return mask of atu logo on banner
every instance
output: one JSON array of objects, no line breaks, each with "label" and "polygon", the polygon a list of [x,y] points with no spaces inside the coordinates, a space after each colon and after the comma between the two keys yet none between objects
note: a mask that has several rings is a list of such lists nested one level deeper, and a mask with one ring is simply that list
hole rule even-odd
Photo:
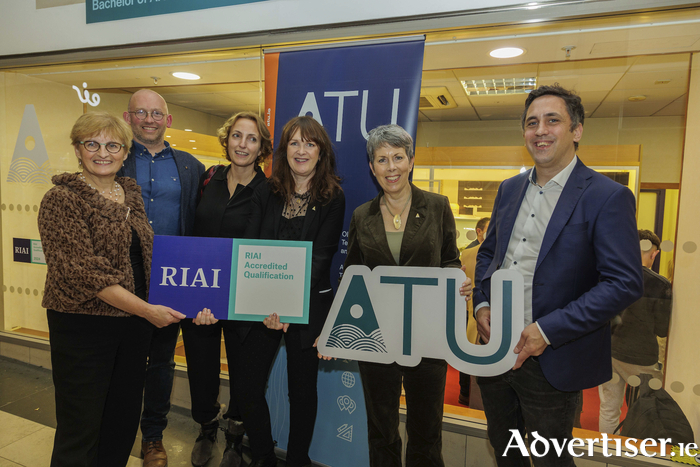
[{"label": "atu logo on banner", "polygon": [[466,336],[467,311],[463,297],[459,295],[459,286],[465,279],[464,272],[454,268],[376,267],[373,271],[366,267],[354,265],[346,270],[318,343],[319,352],[325,356],[387,364],[395,362],[404,366],[415,366],[425,357],[442,359],[461,372],[477,376],[492,376],[502,374],[514,366],[517,356],[512,350],[517,343],[524,326],[523,315],[523,276],[513,270],[499,270],[492,276],[491,339],[487,345],[470,344]]}]

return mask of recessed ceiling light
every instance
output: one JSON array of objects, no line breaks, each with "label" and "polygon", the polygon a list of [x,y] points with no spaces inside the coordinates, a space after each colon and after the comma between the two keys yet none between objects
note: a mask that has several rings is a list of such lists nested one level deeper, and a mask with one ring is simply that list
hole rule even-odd
[{"label": "recessed ceiling light", "polygon": [[497,49],[491,51],[489,55],[495,58],[511,58],[516,57],[521,55],[525,52],[524,49],[519,48],[515,47],[505,47]]},{"label": "recessed ceiling light", "polygon": [[196,140],[191,140],[193,139],[189,140],[189,142],[196,142]]},{"label": "recessed ceiling light", "polygon": [[170,145],[174,147],[178,145],[174,143]]},{"label": "recessed ceiling light", "polygon": [[182,72],[174,72],[170,74],[175,77],[180,79],[191,80],[196,80],[200,79],[200,76],[192,73]]},{"label": "recessed ceiling light", "polygon": [[633,102],[637,102],[646,100],[646,96],[644,95],[635,95],[637,96],[632,96],[628,97],[628,101]]},{"label": "recessed ceiling light", "polygon": [[184,129],[184,131],[190,132],[193,130],[189,129],[185,128],[187,129]]},{"label": "recessed ceiling light", "polygon": [[172,136],[170,135],[166,135],[167,138],[170,138]]},{"label": "recessed ceiling light", "polygon": [[198,148],[194,147],[191,149],[195,150]]}]

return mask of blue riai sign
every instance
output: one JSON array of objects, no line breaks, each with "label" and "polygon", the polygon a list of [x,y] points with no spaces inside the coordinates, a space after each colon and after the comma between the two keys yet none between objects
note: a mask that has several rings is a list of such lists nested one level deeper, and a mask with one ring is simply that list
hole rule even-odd
[{"label": "blue riai sign", "polygon": [[263,0],[148,0],[86,0],[86,23],[93,23],[173,13],[219,7],[258,2]]}]

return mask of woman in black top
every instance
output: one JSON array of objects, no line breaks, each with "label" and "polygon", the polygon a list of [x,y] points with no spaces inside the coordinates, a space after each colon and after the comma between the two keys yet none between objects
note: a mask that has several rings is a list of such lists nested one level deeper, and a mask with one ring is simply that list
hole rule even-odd
[{"label": "woman in black top", "polygon": [[[251,198],[255,188],[267,179],[259,165],[273,151],[270,134],[261,118],[256,114],[248,112],[234,114],[218,131],[219,140],[231,165],[212,166],[200,179],[200,197],[195,216],[194,236],[232,238],[243,237],[252,207]],[[240,347],[244,333],[239,322],[224,320],[208,326],[198,326],[189,319],[182,323],[183,338],[187,360],[193,419],[201,425],[201,430],[192,451],[191,460],[194,466],[203,466],[211,459],[213,446],[216,442],[220,405],[218,401],[220,364],[220,345],[222,331],[224,336],[230,376],[240,353]],[[241,464],[240,447],[244,431],[234,392],[234,383],[230,381],[230,404],[224,416],[228,421],[226,436],[227,444],[220,467],[236,467]]]},{"label": "woman in black top", "polygon": [[345,200],[336,171],[336,162],[329,137],[321,125],[312,118],[304,116],[294,118],[285,125],[274,158],[272,176],[268,182],[260,184],[253,195],[253,207],[245,237],[263,239],[313,241],[308,324],[282,324],[276,314],[266,318],[264,322],[251,323],[242,348],[242,365],[235,370],[234,378],[239,405],[250,443],[255,467],[273,467],[277,465],[271,431],[270,415],[265,396],[267,379],[280,339],[284,336],[286,346],[290,416],[290,422],[286,461],[288,467],[311,466],[308,452],[316,420],[318,359],[315,344],[333,300],[330,271],[332,258],[337,250],[344,220]]}]

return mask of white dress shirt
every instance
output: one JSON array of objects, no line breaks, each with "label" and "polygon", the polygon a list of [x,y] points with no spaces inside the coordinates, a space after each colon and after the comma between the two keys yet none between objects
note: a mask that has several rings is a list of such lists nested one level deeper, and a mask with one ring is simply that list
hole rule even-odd
[{"label": "white dress shirt", "polygon": [[[506,269],[513,269],[521,273],[524,279],[524,326],[533,323],[532,310],[532,296],[534,272],[545,233],[550,220],[564,187],[572,172],[578,159],[576,155],[569,164],[543,186],[538,185],[536,179],[536,172],[534,167],[531,171],[527,190],[517,215],[506,253],[501,268]],[[538,324],[539,329],[549,346],[550,342]],[[479,304],[475,309],[475,313],[479,308],[489,305],[485,302]]]}]

